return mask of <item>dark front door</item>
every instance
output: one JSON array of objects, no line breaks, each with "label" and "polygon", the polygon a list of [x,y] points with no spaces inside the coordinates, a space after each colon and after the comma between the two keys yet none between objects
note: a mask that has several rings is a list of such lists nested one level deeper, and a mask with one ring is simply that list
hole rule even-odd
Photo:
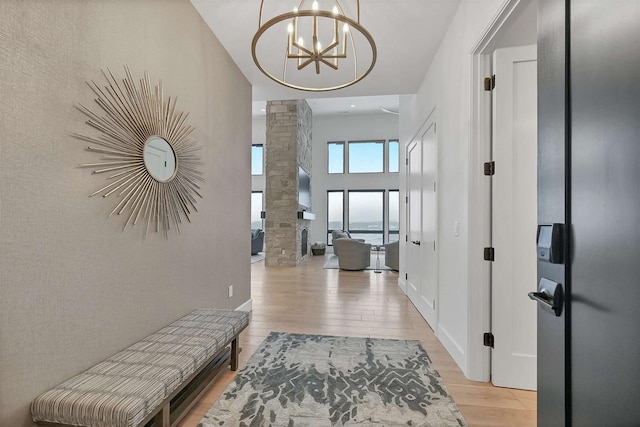
[{"label": "dark front door", "polygon": [[565,223],[565,259],[562,264],[538,262],[538,278],[546,278],[563,284],[566,299],[560,316],[538,308],[538,425],[543,426],[561,425],[584,426],[640,426],[640,261],[640,0],[539,0],[539,223]]},{"label": "dark front door", "polygon": [[573,0],[570,5],[571,159],[571,217],[573,229],[571,275],[571,405],[573,426],[640,426],[640,0]]},{"label": "dark front door", "polygon": [[[539,225],[566,224],[568,220],[566,173],[566,154],[568,150],[568,139],[566,135],[567,96],[566,89],[567,80],[565,54],[565,0],[539,0],[538,24],[538,221]],[[537,310],[538,362],[538,426],[564,426],[567,413],[565,387],[567,383],[566,357],[568,353],[566,343],[568,336],[568,305],[566,298],[559,316],[539,304]],[[559,283],[565,294],[569,292],[569,279],[564,258],[561,263],[538,260],[538,283],[543,279]],[[565,235],[563,241],[563,252],[568,241]]]}]

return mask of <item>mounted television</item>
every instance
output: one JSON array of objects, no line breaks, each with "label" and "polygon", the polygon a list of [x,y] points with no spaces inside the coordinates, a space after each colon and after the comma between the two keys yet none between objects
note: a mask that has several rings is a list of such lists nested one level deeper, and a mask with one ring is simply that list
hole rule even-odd
[{"label": "mounted television", "polygon": [[305,170],[299,167],[298,176],[298,203],[306,208],[311,209],[311,188],[310,177]]}]

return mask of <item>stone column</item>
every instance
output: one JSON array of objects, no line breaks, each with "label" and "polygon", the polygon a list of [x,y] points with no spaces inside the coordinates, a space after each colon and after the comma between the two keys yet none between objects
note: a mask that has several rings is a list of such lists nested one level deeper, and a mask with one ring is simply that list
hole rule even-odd
[{"label": "stone column", "polygon": [[[298,219],[297,214],[302,208],[298,202],[298,168],[301,167],[311,176],[311,139],[312,111],[305,100],[292,100],[288,101],[268,101],[267,106],[265,160],[266,187],[265,192],[265,230],[266,266],[294,266],[302,262],[301,237],[303,228],[310,229],[310,221]],[[311,253],[308,246],[307,253]]]}]

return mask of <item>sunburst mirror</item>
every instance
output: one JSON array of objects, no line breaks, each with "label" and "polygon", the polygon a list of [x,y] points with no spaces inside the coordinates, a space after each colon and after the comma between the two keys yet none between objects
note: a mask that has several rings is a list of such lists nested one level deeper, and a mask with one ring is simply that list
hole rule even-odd
[{"label": "sunburst mirror", "polygon": [[146,223],[145,237],[150,229],[164,233],[166,238],[173,227],[179,233],[183,219],[189,222],[192,211],[197,212],[196,195],[202,199],[200,183],[204,181],[200,167],[202,163],[196,152],[202,148],[189,137],[195,128],[187,124],[188,113],[176,111],[176,98],[168,97],[165,103],[161,81],[153,89],[147,72],[137,85],[132,76],[129,68],[124,66],[125,76],[120,82],[108,69],[102,73],[107,83],[103,87],[92,81],[87,83],[96,96],[95,101],[100,110],[97,114],[81,104],[76,107],[88,117],[87,124],[100,133],[95,137],[77,134],[72,136],[91,143],[87,150],[102,156],[99,162],[84,164],[80,167],[93,168],[93,174],[105,174],[108,184],[89,195],[107,197],[113,195],[120,198],[109,215],[128,215],[124,228],[139,222]]}]

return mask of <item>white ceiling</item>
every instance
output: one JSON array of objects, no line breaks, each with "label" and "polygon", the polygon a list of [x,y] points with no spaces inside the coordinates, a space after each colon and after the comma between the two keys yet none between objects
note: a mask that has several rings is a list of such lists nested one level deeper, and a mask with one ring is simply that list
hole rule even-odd
[{"label": "white ceiling", "polygon": [[[253,87],[253,101],[305,98],[309,100],[314,114],[328,114],[345,112],[379,112],[380,106],[397,112],[399,94],[407,94],[416,92],[437,50],[460,0],[361,0],[361,23],[372,35],[377,45],[378,55],[376,64],[370,75],[360,82],[350,87],[336,91],[315,93],[303,92],[287,88],[274,82],[261,73],[251,58],[251,41],[258,27],[259,0],[190,0],[196,8]],[[291,9],[299,4],[299,0],[265,0],[265,13],[269,4],[274,2]],[[345,10],[355,10],[355,2],[351,0],[341,0]],[[335,0],[320,0],[320,7],[331,9]],[[254,106],[254,113],[264,108],[262,102]],[[283,56],[280,46],[274,49],[274,55]],[[329,98],[324,101],[312,102],[311,98]],[[263,17],[263,22],[273,17]],[[364,100],[357,97],[368,96]],[[345,96],[349,100],[341,100]]]}]

